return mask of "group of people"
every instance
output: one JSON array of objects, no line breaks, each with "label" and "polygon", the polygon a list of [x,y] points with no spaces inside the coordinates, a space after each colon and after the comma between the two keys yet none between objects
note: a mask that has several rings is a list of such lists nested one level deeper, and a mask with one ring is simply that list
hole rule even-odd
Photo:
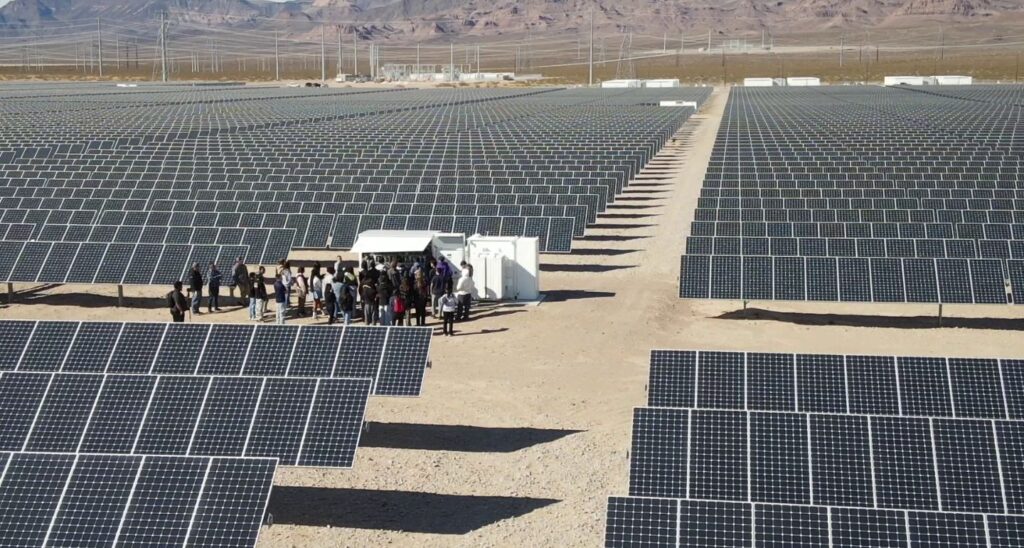
[{"label": "group of people", "polygon": [[[293,271],[289,261],[279,261],[273,277],[272,290],[277,324],[284,324],[290,315],[301,317],[311,314],[313,319],[325,318],[328,324],[339,322],[347,325],[359,317],[368,325],[425,325],[428,313],[436,319],[441,319],[445,336],[454,335],[454,322],[468,320],[474,291],[473,266],[463,261],[457,269],[444,258],[422,257],[415,259],[410,266],[396,260],[386,263],[377,263],[371,259],[364,260],[357,276],[354,268],[343,266],[340,255],[338,261],[325,267],[315,261],[307,276],[306,267],[300,266]],[[193,314],[200,314],[204,284],[207,290],[207,312],[219,311],[219,293],[223,275],[212,261],[204,274],[198,263],[192,265],[189,282],[190,300],[182,292],[183,282],[175,282],[174,289],[166,296],[174,322],[184,321],[186,311],[190,309]],[[270,298],[266,270],[261,265],[254,273],[249,270],[240,256],[233,267],[230,281],[239,291],[243,306],[248,307],[250,321],[263,321]]]}]

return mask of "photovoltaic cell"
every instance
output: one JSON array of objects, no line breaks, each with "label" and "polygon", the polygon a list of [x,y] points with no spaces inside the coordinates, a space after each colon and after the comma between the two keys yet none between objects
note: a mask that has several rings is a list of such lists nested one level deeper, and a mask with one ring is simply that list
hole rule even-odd
[{"label": "photovoltaic cell", "polygon": [[630,454],[630,496],[686,498],[687,494],[686,478],[687,474],[688,411],[680,409],[650,408],[638,408],[634,410],[632,448]]},{"label": "photovoltaic cell", "polygon": [[613,497],[609,499],[606,532],[606,548],[613,548],[639,546],[675,546],[677,537],[678,501],[667,499],[623,497]]},{"label": "photovoltaic cell", "polygon": [[805,415],[782,413],[751,413],[749,417],[751,500],[762,502],[773,502],[799,504],[810,504],[807,421]]},{"label": "photovoltaic cell", "polygon": [[750,353],[747,357],[747,408],[753,410],[780,411],[795,411],[795,387],[794,383],[795,375],[793,355],[786,354]]},{"label": "photovoltaic cell", "polygon": [[79,547],[84,546],[110,546],[114,543],[142,458],[102,455],[80,455],[68,481],[47,540],[47,546]]},{"label": "photovoltaic cell", "polygon": [[385,343],[386,331],[369,327],[350,326],[345,327],[337,362],[334,373],[334,377],[361,378],[376,378],[380,367],[380,359]]},{"label": "photovoltaic cell", "polygon": [[189,377],[165,376],[160,377],[152,397],[147,406],[145,421],[139,434],[134,450],[141,453],[171,455],[186,454],[206,395],[210,379],[206,377]]},{"label": "photovoltaic cell", "polygon": [[283,464],[297,462],[310,408],[313,402],[316,381],[311,379],[289,378],[269,378],[266,382],[246,448],[246,456],[263,456],[278,457]]},{"label": "photovoltaic cell", "polygon": [[760,547],[825,546],[829,545],[827,509],[821,507],[777,505],[755,505],[754,514],[754,532],[756,545]]},{"label": "photovoltaic cell", "polygon": [[12,370],[16,368],[35,326],[35,322],[23,321],[9,321],[5,322],[0,322],[0,371]]},{"label": "photovoltaic cell", "polygon": [[870,356],[846,356],[846,370],[849,412],[854,413],[892,415],[900,414],[895,362],[892,357]]},{"label": "photovoltaic cell", "polygon": [[750,504],[746,504],[692,500],[680,500],[679,505],[679,546],[690,548],[717,547],[726,548],[751,546],[752,534],[752,520]]},{"label": "photovoltaic cell", "polygon": [[745,359],[743,353],[727,353],[723,352],[707,353],[698,353],[697,382],[697,406],[704,408],[731,409],[744,409],[744,393]]},{"label": "photovoltaic cell", "polygon": [[263,387],[264,379],[252,377],[229,378],[219,377],[212,379],[202,414],[198,422],[191,444],[191,453],[199,455],[243,455],[246,443]]},{"label": "photovoltaic cell", "polygon": [[213,459],[209,467],[202,494],[195,511],[188,539],[188,546],[255,546],[273,482],[276,465],[273,460],[240,459]]},{"label": "photovoltaic cell", "polygon": [[747,452],[747,417],[745,412],[721,411],[704,411],[698,410],[692,412],[691,419],[690,484],[690,498],[718,500],[747,500],[748,495]]},{"label": "photovoltaic cell", "polygon": [[153,376],[125,376],[115,375],[107,378],[102,392],[97,401],[84,437],[79,451],[94,453],[128,453],[132,450],[157,378]]},{"label": "photovoltaic cell", "polygon": [[52,452],[76,452],[103,382],[103,376],[79,374],[64,374],[54,376],[31,430],[31,435],[24,447],[29,451]]},{"label": "photovoltaic cell", "polygon": [[952,416],[952,406],[945,358],[912,358],[898,357],[897,364],[903,414],[908,415],[931,416]]},{"label": "photovoltaic cell", "polygon": [[841,413],[846,412],[846,397],[844,360],[842,356],[830,355],[797,355],[796,360],[797,382],[797,396],[798,410],[808,412],[822,412]]},{"label": "photovoltaic cell", "polygon": [[874,468],[877,506],[883,508],[938,510],[937,489],[930,430],[928,419],[885,417],[871,417],[870,422]]},{"label": "photovoltaic cell", "polygon": [[1004,508],[996,458],[994,434],[990,421],[935,419],[932,426],[934,436],[940,496],[943,510],[1000,513]]},{"label": "photovoltaic cell", "polygon": [[650,383],[648,405],[654,407],[660,406],[669,407],[694,407],[694,394],[695,372],[697,353],[692,351],[671,351],[655,350],[651,352],[650,367]]},{"label": "photovoltaic cell", "polygon": [[107,371],[111,373],[149,373],[160,348],[166,326],[162,324],[143,324],[129,323],[124,325],[123,329],[112,354]]},{"label": "photovoltaic cell", "polygon": [[855,508],[831,508],[830,518],[832,537],[832,546],[847,548],[903,548],[907,546],[907,526],[904,512]]},{"label": "photovoltaic cell", "polygon": [[300,327],[293,358],[289,370],[289,376],[304,377],[331,377],[343,330],[332,326],[307,326]]},{"label": "photovoltaic cell", "polygon": [[36,455],[15,453],[11,456],[0,484],[0,546],[41,546],[60,502],[61,496],[75,462],[75,455]]},{"label": "photovoltaic cell", "polygon": [[367,379],[332,379],[320,381],[316,391],[308,423],[305,429],[301,453],[297,464],[301,466],[313,466],[350,467],[354,464],[355,453],[363,423],[366,403],[371,389],[371,381]]},{"label": "photovoltaic cell", "polygon": [[138,475],[135,488],[123,519],[118,541],[127,545],[180,546],[184,544],[209,463],[207,459],[183,457],[147,457],[144,462]]},{"label": "photovoltaic cell", "polygon": [[39,373],[16,373],[6,372],[0,379],[0,422],[3,426],[0,430],[0,451],[20,451],[24,443],[25,435],[30,431],[38,409],[40,400],[46,392],[50,382],[50,375]]},{"label": "photovoltaic cell", "polygon": [[121,330],[123,324],[111,323],[82,323],[66,358],[62,371],[101,373],[105,370]]},{"label": "photovoltaic cell", "polygon": [[430,328],[390,328],[387,334],[387,340],[381,360],[380,374],[374,387],[374,394],[384,396],[418,396],[421,390],[427,359],[428,348],[434,331]]},{"label": "photovoltaic cell", "polygon": [[812,414],[810,418],[810,431],[812,463],[813,504],[869,507],[874,505],[873,500],[871,449],[869,441],[868,419],[862,416],[844,415],[824,415]]},{"label": "photovoltaic cell", "polygon": [[957,417],[986,418],[1006,418],[1006,413],[1003,398],[1003,392],[997,360],[951,358],[948,360],[953,399],[953,406]]},{"label": "photovoltaic cell", "polygon": [[908,527],[911,546],[938,546],[983,547],[987,546],[983,516],[979,515],[968,514],[921,512],[908,512]]},{"label": "photovoltaic cell", "polygon": [[245,375],[256,376],[283,376],[287,374],[289,362],[292,356],[292,352],[299,329],[297,326],[261,325],[256,328],[250,351],[243,371]]},{"label": "photovoltaic cell", "polygon": [[52,371],[59,370],[78,329],[78,324],[74,322],[39,322],[34,332],[19,366],[19,371]]}]

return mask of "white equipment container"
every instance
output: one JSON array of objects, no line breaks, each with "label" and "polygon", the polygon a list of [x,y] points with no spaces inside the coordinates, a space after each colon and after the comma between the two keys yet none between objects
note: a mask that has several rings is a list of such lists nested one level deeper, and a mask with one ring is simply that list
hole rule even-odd
[{"label": "white equipment container", "polygon": [[820,78],[814,77],[788,77],[786,80],[786,85],[792,87],[809,87],[820,86],[821,84]]},{"label": "white equipment container", "polygon": [[364,255],[383,256],[408,255],[414,256],[429,253],[434,256],[443,255],[456,266],[465,258],[465,238],[463,234],[448,234],[431,231],[370,230],[359,234],[350,252],[359,254],[359,261],[362,262]]},{"label": "white equipment container", "polygon": [[667,100],[663,100],[659,102],[659,106],[664,107],[690,107],[697,111],[697,103],[692,101],[681,101]]},{"label": "white equipment container", "polygon": [[743,83],[744,87],[771,87],[775,84],[772,78],[745,78]]},{"label": "white equipment container", "polygon": [[884,79],[884,85],[887,86],[910,85],[920,86],[925,84],[925,80],[923,76],[886,76]]},{"label": "white equipment container", "polygon": [[601,88],[637,88],[641,87],[641,80],[635,79],[622,79],[618,80],[609,80],[601,83]]},{"label": "white equipment container", "polygon": [[648,80],[643,80],[643,87],[650,88],[672,88],[679,87],[680,83],[678,79],[652,79]]},{"label": "white equipment container", "polygon": [[945,75],[934,76],[935,84],[940,85],[973,85],[973,78],[969,76]]},{"label": "white equipment container", "polygon": [[474,283],[476,290],[473,298],[487,300],[525,300],[530,301],[539,299],[539,247],[537,238],[515,237],[495,237],[475,235],[467,239],[468,261],[474,265]]}]

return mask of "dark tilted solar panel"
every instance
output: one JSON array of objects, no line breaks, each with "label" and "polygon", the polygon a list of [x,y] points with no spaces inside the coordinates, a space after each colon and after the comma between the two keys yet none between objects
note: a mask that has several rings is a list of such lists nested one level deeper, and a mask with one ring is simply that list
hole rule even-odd
[{"label": "dark tilted solar panel", "polygon": [[[199,455],[194,442],[211,439],[208,428],[218,433],[232,422],[216,414],[225,408],[216,404],[225,399],[235,402],[253,385],[253,377],[164,376],[148,375],[108,375],[77,373],[30,373],[7,372],[0,376],[0,413],[7,425],[2,436],[4,450],[20,450],[24,447],[54,448],[93,453],[172,455]],[[245,443],[242,448],[200,444],[214,456],[267,456],[280,458],[282,463],[303,465],[313,461],[319,466],[351,467],[371,383],[370,379],[254,378],[260,386],[256,406],[248,409]],[[87,410],[84,421],[67,415],[69,409]]]},{"label": "dark tilted solar panel", "polygon": [[0,481],[0,542],[6,545],[29,546],[108,546],[116,544],[178,545],[190,544],[247,547],[255,546],[278,463],[273,459],[139,456],[90,454],[5,453],[0,460],[5,465]]}]

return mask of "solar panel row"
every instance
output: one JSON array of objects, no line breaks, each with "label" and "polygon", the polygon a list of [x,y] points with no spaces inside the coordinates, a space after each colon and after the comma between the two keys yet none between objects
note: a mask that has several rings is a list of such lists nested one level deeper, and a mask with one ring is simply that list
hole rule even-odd
[{"label": "solar panel row", "polygon": [[367,378],[373,381],[373,394],[383,396],[419,396],[433,332],[430,328],[399,327],[284,325],[127,323],[0,320],[0,371],[221,376],[313,378]]},{"label": "solar panel row", "polygon": [[809,257],[820,256],[882,258],[953,258],[1024,259],[1024,240],[986,239],[962,239],[856,238],[696,237],[687,237],[686,255],[798,256]]},{"label": "solar panel row", "polygon": [[64,546],[69,547],[122,545],[251,547],[256,543],[277,466],[275,458],[218,458],[167,456],[85,455],[14,452],[0,454],[0,545],[21,547]]},{"label": "solar panel row", "polygon": [[859,356],[803,354],[654,350],[651,355],[648,406],[766,411],[1002,419],[1024,419],[1024,361],[970,358]]},{"label": "solar panel row", "polygon": [[1020,301],[1024,293],[1024,260],[976,259],[882,258],[843,257],[687,255],[681,258],[680,298],[811,301],[946,303],[1003,304]]},{"label": "solar panel row", "polygon": [[214,245],[136,244],[26,241],[0,241],[0,281],[15,282],[140,285],[169,285],[176,281],[186,279],[186,275],[193,263],[200,263],[204,272],[211,261],[224,266],[232,264],[237,257],[247,257],[249,247],[242,245],[226,246]]},{"label": "solar panel row", "polygon": [[371,384],[370,379],[312,379],[261,377],[200,377],[190,376],[4,372],[0,374],[0,416],[5,426],[0,434],[0,450],[66,453],[274,457],[282,464],[304,466],[352,467]]}]

